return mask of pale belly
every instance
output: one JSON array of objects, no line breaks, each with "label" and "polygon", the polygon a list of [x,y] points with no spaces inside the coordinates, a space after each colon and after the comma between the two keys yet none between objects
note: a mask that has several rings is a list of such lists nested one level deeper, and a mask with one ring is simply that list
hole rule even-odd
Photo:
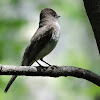
[{"label": "pale belly", "polygon": [[39,53],[40,54],[36,54],[38,55],[34,58],[37,60],[42,58],[49,54],[55,47],[58,41],[56,40],[51,39],[47,44]]}]

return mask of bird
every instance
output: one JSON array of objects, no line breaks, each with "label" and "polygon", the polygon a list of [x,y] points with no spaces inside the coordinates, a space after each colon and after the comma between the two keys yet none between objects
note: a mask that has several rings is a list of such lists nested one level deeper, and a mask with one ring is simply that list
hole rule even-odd
[{"label": "bird", "polygon": [[[26,48],[22,58],[21,64],[19,65],[24,66],[30,66],[35,62],[36,62],[41,66],[37,60],[40,60],[49,65],[51,65],[46,62],[46,61],[43,60],[43,58],[47,55],[55,48],[60,36],[60,27],[59,22],[58,20],[60,16],[57,15],[56,11],[52,10],[54,9],[49,8],[46,8],[42,9],[40,13],[40,17],[39,26],[37,30],[31,39],[27,47]],[[8,90],[14,81],[17,77],[17,75],[13,75],[9,82],[8,83],[6,87],[4,92],[6,92],[6,94]]]}]

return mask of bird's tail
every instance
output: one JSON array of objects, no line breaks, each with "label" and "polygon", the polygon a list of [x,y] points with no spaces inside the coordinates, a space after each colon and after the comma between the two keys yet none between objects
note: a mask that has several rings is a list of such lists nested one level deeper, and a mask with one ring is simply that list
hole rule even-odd
[{"label": "bird's tail", "polygon": [[[17,75],[13,75],[9,82],[8,83],[4,91],[6,94],[8,90],[14,81],[17,77]],[[20,65],[22,66],[26,65],[30,65],[28,66],[32,65],[32,63],[28,64],[26,64],[25,58],[21,63]]]},{"label": "bird's tail", "polygon": [[14,81],[16,79],[17,75],[13,75],[9,82],[8,83],[6,87],[4,92],[7,93],[7,92],[11,85]]},{"label": "bird's tail", "polygon": [[[13,75],[7,85],[4,91],[6,94],[8,90],[14,81],[17,77],[17,75]],[[23,65],[22,62],[20,65],[24,66]]]}]

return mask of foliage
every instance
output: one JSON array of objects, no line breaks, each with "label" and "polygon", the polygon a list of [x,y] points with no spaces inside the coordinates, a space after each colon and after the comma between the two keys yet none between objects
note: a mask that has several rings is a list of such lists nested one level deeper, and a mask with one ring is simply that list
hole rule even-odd
[{"label": "foliage", "polygon": [[[53,52],[48,56],[47,55],[46,60],[52,64],[61,65],[71,65],[81,67],[85,67],[83,68],[89,69],[99,74],[100,74],[99,66],[100,64],[99,54],[96,45],[92,30],[84,9],[83,2],[79,0],[40,0],[7,0],[0,0],[0,64],[16,65],[20,64],[23,52],[31,37],[35,31],[38,27],[39,13],[43,7],[44,8],[48,7],[57,11],[58,14],[61,15],[60,21],[61,29],[61,36],[57,46]],[[94,100],[94,98],[98,95],[96,94],[100,94],[100,88],[84,80],[72,78],[61,78],[57,79],[49,78],[27,77],[22,77],[17,79],[14,83],[10,89],[7,94],[4,94],[4,89],[6,85],[10,78],[9,76],[0,76],[0,100],[33,100],[31,99],[38,100],[47,100],[47,98],[51,100],[67,100],[65,99],[72,100],[85,100]]]}]

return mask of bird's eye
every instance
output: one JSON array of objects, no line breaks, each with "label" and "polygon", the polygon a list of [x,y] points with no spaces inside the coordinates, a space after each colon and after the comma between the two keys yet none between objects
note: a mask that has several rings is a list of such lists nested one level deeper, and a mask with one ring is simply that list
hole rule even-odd
[{"label": "bird's eye", "polygon": [[51,14],[54,18],[56,16],[55,13],[51,12]]},{"label": "bird's eye", "polygon": [[53,14],[53,17],[56,17],[56,14]]}]

